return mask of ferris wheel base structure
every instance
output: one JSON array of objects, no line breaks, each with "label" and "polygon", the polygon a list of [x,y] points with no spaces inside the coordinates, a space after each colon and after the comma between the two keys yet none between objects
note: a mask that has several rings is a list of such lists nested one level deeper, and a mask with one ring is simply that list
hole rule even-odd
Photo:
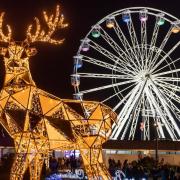
[{"label": "ferris wheel base structure", "polygon": [[118,115],[118,122],[114,124],[111,139],[116,140],[133,140],[137,139],[146,140],[151,140],[156,138],[163,139],[167,138],[175,141],[179,141],[180,137],[180,88],[179,84],[180,80],[180,46],[180,20],[172,15],[160,10],[146,7],[131,7],[114,12],[108,15],[95,24],[81,41],[81,44],[77,53],[74,57],[74,68],[71,77],[71,82],[75,91],[74,98],[81,100],[89,98],[96,98],[101,102],[106,104],[112,108]]}]

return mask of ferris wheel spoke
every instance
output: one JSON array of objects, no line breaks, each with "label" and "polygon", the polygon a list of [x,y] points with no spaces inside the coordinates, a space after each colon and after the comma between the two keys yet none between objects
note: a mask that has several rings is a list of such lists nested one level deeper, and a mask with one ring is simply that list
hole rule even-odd
[{"label": "ferris wheel spoke", "polygon": [[146,69],[147,63],[147,32],[146,25],[146,21],[141,21],[141,40],[142,48],[141,46],[142,58],[142,68],[145,69]]},{"label": "ferris wheel spoke", "polygon": [[143,122],[141,123],[144,123],[143,136],[143,140],[147,140],[145,139],[150,140],[150,129],[149,122],[149,118],[150,117],[146,116],[144,117],[143,118]]},{"label": "ferris wheel spoke", "polygon": [[[160,118],[157,118],[157,122],[159,134],[160,139],[161,138],[165,138],[165,135],[162,127],[163,125],[163,124]],[[156,123],[156,119],[154,117],[154,123]]]},{"label": "ferris wheel spoke", "polygon": [[169,106],[172,110],[172,111],[174,114],[177,120],[180,122],[180,111],[176,104],[178,103],[173,103],[171,99],[175,100],[174,101],[179,103],[180,101],[179,100],[179,96],[178,98],[174,96],[173,97],[167,97],[168,95],[166,94],[169,94],[169,96],[171,95],[170,92],[168,92],[165,94],[169,104]]},{"label": "ferris wheel spoke", "polygon": [[95,65],[102,67],[106,69],[107,69],[120,73],[125,74],[129,76],[133,76],[131,74],[127,73],[124,72],[124,69],[121,68],[117,66],[107,63],[97,59],[86,56],[83,55],[83,56],[82,60]]},{"label": "ferris wheel spoke", "polygon": [[[123,92],[126,91],[136,85],[137,84],[131,84],[131,85],[127,87],[120,91],[119,91],[116,93],[103,100],[102,103],[104,103],[108,101],[114,97],[120,94],[123,98],[119,101],[124,102],[127,97],[125,96],[124,98],[122,95]],[[128,95],[127,94],[127,96],[128,96]]]},{"label": "ferris wheel spoke", "polygon": [[150,60],[150,65],[149,63],[150,69],[149,69],[150,71],[152,67],[153,69],[154,65],[159,57],[165,46],[172,33],[172,26],[171,26],[168,31],[160,46],[161,47],[159,47],[157,52],[152,60]]},{"label": "ferris wheel spoke", "polygon": [[173,106],[172,112],[174,112],[174,108],[177,109],[177,110],[180,114],[180,111],[176,106],[171,100],[172,98],[175,102],[180,103],[180,97],[175,94],[175,93],[164,86],[160,84],[157,84],[164,90],[159,90],[165,95],[168,102],[169,108],[172,108]]},{"label": "ferris wheel spoke", "polygon": [[[150,99],[149,100],[147,96],[148,101],[146,102],[148,102],[150,106],[150,110],[152,111],[153,119],[154,119],[154,123],[156,123],[157,113],[154,106],[153,105],[151,100]],[[163,139],[164,138],[165,138],[164,132],[163,131],[162,126],[158,126],[159,133]],[[150,139],[150,135],[148,134],[149,139]],[[159,118],[160,120],[158,121],[161,121],[161,118]],[[148,130],[147,133],[149,133]]]},{"label": "ferris wheel spoke", "polygon": [[[105,49],[101,46],[91,40],[90,41],[89,43],[92,48],[108,58],[116,64],[119,64],[117,65],[121,66],[125,63],[122,61],[121,60],[121,59],[113,54],[107,50]],[[132,69],[134,70],[129,72],[132,74],[135,74],[133,73],[138,72],[137,68],[136,70],[135,67],[131,66],[128,67],[131,69]],[[122,67],[129,71],[127,67],[129,65],[127,64],[126,64]]]},{"label": "ferris wheel spoke", "polygon": [[123,140],[125,139],[125,135],[127,134],[127,130],[130,128],[132,119],[132,113],[128,119],[127,118],[126,126],[124,128],[122,135],[120,139]]},{"label": "ferris wheel spoke", "polygon": [[176,82],[180,82],[180,78],[172,77],[155,77],[157,78],[154,78],[159,80],[169,82],[167,81],[171,82],[175,82],[174,81]]},{"label": "ferris wheel spoke", "polygon": [[[167,83],[169,82],[162,81],[157,79],[156,81],[153,82],[156,83],[158,86],[160,84],[165,87],[171,90],[172,90],[180,92],[180,87],[173,84]],[[157,81],[157,84],[156,82]],[[159,84],[158,85],[158,83],[159,83]]]},{"label": "ferris wheel spoke", "polygon": [[180,72],[180,69],[176,69],[174,70],[167,71],[160,73],[158,73],[154,74],[153,72],[153,77],[156,77],[164,75],[171,74],[175,73]]},{"label": "ferris wheel spoke", "polygon": [[[159,26],[157,22],[157,18],[156,16],[156,21],[152,36],[150,45],[148,54],[147,59],[150,63],[151,62],[154,50],[157,39],[158,34],[159,30]],[[148,64],[149,67],[149,64],[151,64],[146,62],[146,68]]]},{"label": "ferris wheel spoke", "polygon": [[[140,50],[138,41],[134,27],[132,19],[131,20],[128,24],[127,22],[127,25],[129,32],[131,40],[133,47],[135,53],[138,58],[139,61],[142,61],[141,63],[143,62],[143,59],[142,54]],[[141,67],[142,65],[142,64],[140,64]]]},{"label": "ferris wheel spoke", "polygon": [[[169,106],[168,108],[169,105],[167,101],[164,97],[164,96],[159,90],[156,85],[152,82],[153,89],[160,101],[162,105],[162,108],[163,106],[165,112],[168,117],[169,121],[169,123],[171,127],[174,131],[172,132],[176,131],[177,135],[178,133],[178,139],[180,136],[180,130],[171,113],[169,110]],[[176,135],[174,134],[175,135],[175,139],[177,139]]]},{"label": "ferris wheel spoke", "polygon": [[176,51],[176,48],[180,45],[180,41],[174,46],[173,47],[161,60],[160,58],[160,60],[153,68],[152,66],[151,72],[152,72],[166,59],[175,49]]},{"label": "ferris wheel spoke", "polygon": [[118,124],[119,125],[115,126],[115,128],[112,135],[113,138],[117,139],[117,138],[121,132],[128,118],[129,118],[132,111],[135,106],[139,101],[141,97],[142,93],[142,91],[144,88],[145,83],[140,83],[142,84],[138,84],[125,104],[123,108],[118,116],[119,122],[118,120]]},{"label": "ferris wheel spoke", "polygon": [[91,89],[81,91],[79,92],[84,94],[86,93],[89,93],[102,90],[110,88],[117,86],[119,86],[127,84],[136,82],[136,80],[128,80],[130,81],[121,82],[113,84],[103,86]]},{"label": "ferris wheel spoke", "polygon": [[136,108],[132,111],[134,111],[132,115],[133,117],[132,118],[132,122],[130,130],[129,139],[129,140],[133,140],[134,139],[137,126],[139,116],[140,112],[140,101],[138,105],[136,106],[138,107],[134,107]]},{"label": "ferris wheel spoke", "polygon": [[[168,86],[164,86],[163,84],[155,82],[156,85],[160,86],[163,90],[162,94],[163,92],[167,98],[169,103],[173,103],[169,100],[172,99],[178,103],[180,103],[180,97],[175,94],[172,90],[168,89]],[[162,91],[161,89],[160,91]]]},{"label": "ferris wheel spoke", "polygon": [[141,67],[139,62],[139,58],[134,51],[128,41],[120,27],[115,18],[114,22],[115,20],[115,26],[113,27],[116,34],[123,45],[125,49],[125,50],[128,54],[128,51],[130,55],[131,53],[131,58],[134,59],[133,57],[135,57],[136,61],[137,62],[139,67]]},{"label": "ferris wheel spoke", "polygon": [[132,63],[137,70],[138,68],[138,67],[133,60],[133,56],[132,55],[131,57],[129,52],[126,52],[120,48],[118,44],[112,39],[110,35],[108,35],[104,29],[100,26],[101,30],[101,37],[115,50],[121,58],[124,63]]},{"label": "ferris wheel spoke", "polygon": [[127,75],[123,75],[109,74],[104,74],[90,73],[77,73],[78,76],[79,74],[81,78],[103,78],[118,79],[134,79],[132,77]]},{"label": "ferris wheel spoke", "polygon": [[176,62],[180,60],[180,58],[177,58],[177,59],[163,66],[155,71],[153,71],[153,74],[158,74],[156,73],[167,67],[171,65],[173,65],[175,68],[175,64],[174,66],[175,62]]},{"label": "ferris wheel spoke", "polygon": [[139,86],[137,83],[136,87],[135,84],[131,85],[128,87],[135,86],[127,95],[123,97],[115,107],[113,107],[113,111],[116,111],[124,102],[125,104],[125,102],[129,96],[130,97],[133,93],[137,93],[137,90],[139,90]]},{"label": "ferris wheel spoke", "polygon": [[173,129],[166,118],[166,117],[163,112],[161,107],[160,107],[158,102],[155,100],[154,96],[148,87],[148,92],[146,89],[146,94],[149,102],[150,101],[152,103],[155,108],[157,112],[160,116],[161,119],[167,130],[167,131],[172,139],[174,140],[177,139],[173,131]]}]

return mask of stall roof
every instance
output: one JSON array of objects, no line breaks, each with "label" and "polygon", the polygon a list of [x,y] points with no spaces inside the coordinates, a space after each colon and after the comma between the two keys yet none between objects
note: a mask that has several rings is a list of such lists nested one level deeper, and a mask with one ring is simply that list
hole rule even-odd
[{"label": "stall roof", "polygon": [[[156,147],[156,140],[148,141],[132,140],[134,141],[126,140],[108,140],[107,142],[103,144],[103,149],[107,149],[128,150],[154,150]],[[161,150],[179,151],[180,151],[180,141],[163,140],[159,140],[158,143],[158,149]],[[8,134],[4,128],[0,125],[0,146],[9,147],[14,147],[14,143],[13,140]]]},{"label": "stall roof", "polygon": [[[127,150],[155,150],[156,148],[156,142],[155,140],[149,141],[132,140],[134,141],[127,140],[129,141],[121,140],[110,140],[103,144],[103,149],[113,149],[122,150],[120,149]],[[163,140],[159,140],[158,143],[158,149],[161,150],[180,151],[180,141]]]}]

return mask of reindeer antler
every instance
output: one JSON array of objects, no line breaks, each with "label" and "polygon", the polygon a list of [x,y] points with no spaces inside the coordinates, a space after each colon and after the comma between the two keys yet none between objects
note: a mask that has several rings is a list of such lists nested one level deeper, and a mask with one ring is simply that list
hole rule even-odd
[{"label": "reindeer antler", "polygon": [[11,29],[9,25],[7,25],[7,29],[8,31],[7,35],[4,34],[2,29],[4,14],[6,13],[2,12],[0,16],[0,41],[3,42],[10,42],[11,41],[12,33]]},{"label": "reindeer antler", "polygon": [[37,41],[53,43],[54,44],[61,44],[64,40],[65,39],[57,40],[51,38],[56,29],[60,28],[64,28],[68,26],[68,24],[64,24],[64,17],[62,14],[60,17],[60,7],[58,4],[56,8],[56,12],[55,17],[53,14],[49,16],[47,14],[45,11],[43,12],[45,21],[47,24],[48,28],[48,32],[45,32],[45,30],[41,29],[40,23],[38,18],[35,18],[36,26],[36,30],[34,34],[32,34],[32,25],[29,26],[27,32],[27,39],[26,39],[28,43],[37,42]]}]

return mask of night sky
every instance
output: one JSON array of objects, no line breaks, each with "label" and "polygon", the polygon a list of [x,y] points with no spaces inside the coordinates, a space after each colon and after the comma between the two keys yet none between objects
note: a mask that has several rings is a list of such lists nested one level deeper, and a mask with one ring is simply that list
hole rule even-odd
[{"label": "night sky", "polygon": [[[64,43],[60,46],[51,45],[43,43],[39,43],[35,44],[38,50],[38,54],[30,59],[30,66],[32,75],[35,82],[38,87],[62,98],[72,98],[73,89],[70,83],[70,74],[72,73],[73,65],[73,60],[72,58],[76,53],[80,44],[80,40],[87,34],[91,27],[93,25],[102,18],[107,15],[114,11],[124,8],[135,6],[144,6],[151,7],[163,10],[175,16],[180,17],[179,5],[179,0],[164,1],[162,0],[83,0],[64,0],[60,1],[56,0],[26,0],[22,1],[18,0],[0,0],[0,11],[6,11],[5,20],[5,24],[8,23],[12,27],[14,39],[20,41],[25,39],[25,33],[28,25],[33,22],[34,17],[37,16],[41,21],[44,26],[43,21],[42,11],[46,10],[51,13],[55,8],[57,4],[60,4],[62,8],[62,12],[65,16],[66,20],[69,24],[69,27],[67,29],[61,30],[56,33],[56,37],[60,38],[64,36],[66,39]],[[2,85],[4,68],[2,61],[0,63],[1,72],[0,81]]]}]

